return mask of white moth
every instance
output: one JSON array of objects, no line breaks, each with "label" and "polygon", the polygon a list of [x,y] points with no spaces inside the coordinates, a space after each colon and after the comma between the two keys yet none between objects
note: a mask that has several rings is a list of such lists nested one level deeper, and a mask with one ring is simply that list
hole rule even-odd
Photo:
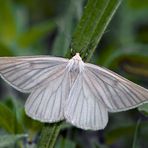
[{"label": "white moth", "polygon": [[88,63],[84,63],[78,53],[71,59],[67,59],[56,57],[43,56],[23,57],[0,57],[0,74],[2,78],[12,86],[18,90],[25,93],[31,93],[25,105],[25,110],[28,116],[34,119],[38,120],[42,122],[46,122],[50,123],[55,122],[62,120],[66,120],[75,126],[79,128],[85,129],[96,130],[105,128],[108,121],[108,112],[118,112],[128,110],[136,107],[148,101],[148,90],[130,81],[107,69]]}]

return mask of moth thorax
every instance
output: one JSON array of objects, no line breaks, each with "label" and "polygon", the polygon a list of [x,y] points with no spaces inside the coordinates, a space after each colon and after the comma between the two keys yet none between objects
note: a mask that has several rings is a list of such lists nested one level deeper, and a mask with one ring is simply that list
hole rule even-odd
[{"label": "moth thorax", "polygon": [[74,59],[70,59],[68,64],[67,67],[71,73],[72,72],[78,73],[83,71],[84,69],[84,62],[81,60]]}]

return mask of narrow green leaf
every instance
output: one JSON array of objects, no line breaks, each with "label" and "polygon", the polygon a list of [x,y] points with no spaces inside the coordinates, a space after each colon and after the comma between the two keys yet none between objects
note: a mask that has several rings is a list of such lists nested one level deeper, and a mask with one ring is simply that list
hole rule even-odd
[{"label": "narrow green leaf", "polygon": [[102,36],[106,28],[110,21],[116,10],[120,4],[122,0],[89,0],[84,11],[83,15],[77,28],[73,36],[72,45],[74,52],[80,52],[83,58],[87,55],[87,61],[89,60],[92,55]]},{"label": "narrow green leaf", "polygon": [[19,140],[23,138],[26,138],[28,136],[24,134],[20,134],[18,135],[6,135],[0,136],[0,148],[2,148],[10,146],[12,147],[12,145],[13,145]]}]

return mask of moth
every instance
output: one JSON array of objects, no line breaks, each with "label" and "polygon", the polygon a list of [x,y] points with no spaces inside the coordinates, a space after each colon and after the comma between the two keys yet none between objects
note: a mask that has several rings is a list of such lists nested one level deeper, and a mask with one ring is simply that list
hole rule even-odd
[{"label": "moth", "polygon": [[68,59],[57,57],[44,56],[20,57],[0,57],[0,76],[9,84],[16,89],[24,93],[31,93],[25,104],[25,110],[27,115],[36,120],[43,122],[51,123],[60,121],[65,120],[70,123],[79,128],[87,130],[95,130],[104,129],[108,122],[108,112],[119,112],[135,108],[140,105],[144,103],[148,102],[148,90],[134,83],[111,71],[105,68],[100,67],[89,63],[84,63],[80,56],[78,52],[76,55],[70,59]]}]

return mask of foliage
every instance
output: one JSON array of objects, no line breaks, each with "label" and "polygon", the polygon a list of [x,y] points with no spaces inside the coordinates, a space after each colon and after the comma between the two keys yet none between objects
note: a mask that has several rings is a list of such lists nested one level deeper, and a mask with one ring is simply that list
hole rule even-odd
[{"label": "foliage", "polygon": [[[42,3],[38,0],[28,1],[30,0],[0,0],[0,56],[34,55],[35,54],[50,54],[56,56],[65,56],[70,57],[76,52],[80,52],[85,61],[91,60],[92,63],[107,67],[145,87],[148,87],[148,72],[147,68],[148,64],[148,54],[147,50],[148,46],[148,24],[147,20],[148,14],[148,5],[147,1],[140,2],[137,0],[124,0],[120,6],[121,0],[77,0],[73,1],[69,0],[44,0]],[[134,147],[139,148],[141,147],[146,148],[148,145],[147,139],[148,135],[148,123],[147,119],[148,109],[148,105],[144,104],[136,110],[114,114],[110,114],[110,120],[108,126],[102,131],[97,132],[83,131],[65,123],[60,126],[61,131],[55,147],[57,148],[78,147],[97,147],[101,148],[114,147]],[[35,147],[39,141],[41,133],[42,124],[27,117],[24,111],[24,96],[13,90],[1,80],[0,81],[0,147],[12,147],[12,145],[20,147]],[[51,133],[55,133],[56,129],[59,132],[58,124],[48,126],[44,126],[43,130],[48,130],[47,135],[42,135],[49,140],[47,136]],[[140,123],[136,122],[140,119]],[[72,51],[69,50],[72,46]]]}]

